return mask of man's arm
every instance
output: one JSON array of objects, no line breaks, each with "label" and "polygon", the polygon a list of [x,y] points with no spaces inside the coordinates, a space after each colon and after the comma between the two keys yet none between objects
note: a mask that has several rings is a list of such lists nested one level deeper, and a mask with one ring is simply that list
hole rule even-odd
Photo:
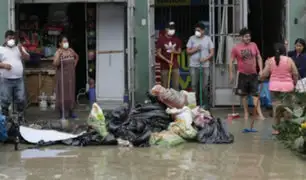
[{"label": "man's arm", "polygon": [[257,60],[260,72],[264,71],[263,70],[263,61],[261,56],[260,53],[257,57]]},{"label": "man's arm", "polygon": [[25,48],[21,46],[23,45],[19,44],[18,47],[21,55],[21,59],[25,60],[29,60],[30,59],[30,55],[26,52]]},{"label": "man's arm", "polygon": [[199,47],[192,47],[192,42],[191,38],[193,37],[190,37],[188,41],[186,46],[187,48],[186,52],[187,52],[188,55],[192,55],[197,52],[199,51]]},{"label": "man's arm", "polygon": [[270,69],[271,59],[267,59],[265,65],[265,66],[260,76],[262,77],[260,77],[262,80],[266,78],[270,75]]},{"label": "man's arm", "polygon": [[209,53],[208,57],[202,59],[201,62],[203,62],[210,61],[214,55],[214,45],[212,41],[211,40],[210,38],[209,40],[209,44],[208,42],[209,49]]},{"label": "man's arm", "polygon": [[180,39],[177,39],[177,44],[176,49],[175,47],[173,51],[171,52],[176,55],[180,55],[182,51],[181,47],[182,47]]},{"label": "man's arm", "polygon": [[260,74],[262,73],[263,67],[263,61],[259,50],[256,44],[254,43],[256,49],[257,57],[256,55],[258,66],[259,66]]},{"label": "man's arm", "polygon": [[231,57],[229,63],[229,73],[230,83],[233,79],[233,64],[236,59],[236,52],[235,48],[233,48],[231,53]]},{"label": "man's arm", "polygon": [[169,61],[165,56],[162,55],[161,51],[162,51],[160,47],[158,50],[157,48],[157,56],[164,61],[168,63],[170,63],[170,59]]}]

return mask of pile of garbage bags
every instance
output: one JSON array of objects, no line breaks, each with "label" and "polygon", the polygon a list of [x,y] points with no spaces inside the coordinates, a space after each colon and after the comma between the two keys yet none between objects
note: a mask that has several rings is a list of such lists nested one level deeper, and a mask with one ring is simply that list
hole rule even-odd
[{"label": "pile of garbage bags", "polygon": [[167,89],[157,84],[147,96],[149,100],[143,104],[139,104],[132,108],[125,106],[119,107],[115,109],[109,114],[105,116],[98,104],[94,103],[87,121],[88,129],[76,137],[69,139],[63,139],[56,141],[68,145],[80,146],[93,145],[116,145],[120,144],[137,147],[162,146],[172,147],[187,142],[196,142],[206,144],[216,144],[233,143],[234,139],[233,135],[227,131],[225,122],[212,116],[210,112],[196,106],[196,102],[195,93],[183,91],[179,92],[172,89]]}]

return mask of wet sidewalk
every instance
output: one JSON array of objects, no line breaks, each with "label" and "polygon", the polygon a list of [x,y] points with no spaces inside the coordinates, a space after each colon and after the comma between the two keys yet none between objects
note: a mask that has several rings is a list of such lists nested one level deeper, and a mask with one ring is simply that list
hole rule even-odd
[{"label": "wet sidewalk", "polygon": [[[154,147],[148,148],[130,148],[101,146],[93,147],[75,147],[57,146],[39,151],[35,150],[28,150],[14,153],[12,145],[6,145],[0,148],[1,153],[0,164],[0,179],[37,180],[61,179],[86,180],[144,180],[148,179],[169,180],[236,180],[283,180],[287,179],[302,180],[306,179],[305,169],[306,170],[305,162],[297,157],[274,140],[271,134],[271,125],[272,121],[269,117],[266,121],[256,121],[255,126],[259,132],[250,134],[244,134],[240,132],[244,127],[243,120],[235,120],[230,123],[229,128],[235,137],[235,143],[228,145],[206,145],[189,143],[170,149]],[[38,120],[45,118],[57,120],[59,116],[53,112],[39,112],[35,109],[27,111],[27,117]],[[214,116],[224,118],[231,111],[225,110],[213,110]],[[84,111],[78,111],[80,119],[87,117],[88,112]]]}]

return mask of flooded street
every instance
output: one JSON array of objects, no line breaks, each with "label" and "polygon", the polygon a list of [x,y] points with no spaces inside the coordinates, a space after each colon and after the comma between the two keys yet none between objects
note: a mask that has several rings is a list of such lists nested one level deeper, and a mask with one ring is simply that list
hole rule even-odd
[{"label": "flooded street", "polygon": [[[79,147],[53,146],[42,150],[32,149],[15,152],[12,145],[5,145],[0,148],[1,153],[0,164],[0,179],[19,180],[47,180],[51,179],[96,180],[144,180],[149,179],[168,180],[217,180],[221,179],[246,180],[256,179],[261,180],[283,180],[287,179],[302,180],[306,179],[305,169],[306,170],[305,162],[286,149],[280,144],[275,141],[271,135],[271,118],[265,121],[257,121],[255,125],[259,133],[247,134],[240,133],[244,125],[239,121],[233,121],[230,125],[230,131],[235,135],[235,143],[228,145],[206,145],[189,143],[173,148],[162,148],[156,147],[144,148],[108,147],[104,146],[88,147]],[[218,111],[213,113],[219,117],[225,117],[226,113],[223,111]]]}]

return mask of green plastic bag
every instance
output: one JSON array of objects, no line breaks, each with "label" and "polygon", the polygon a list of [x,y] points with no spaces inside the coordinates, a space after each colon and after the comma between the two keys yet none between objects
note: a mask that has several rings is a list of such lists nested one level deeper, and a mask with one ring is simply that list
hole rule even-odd
[{"label": "green plastic bag", "polygon": [[109,133],[107,130],[106,126],[105,117],[103,112],[99,105],[96,103],[94,103],[90,112],[89,116],[87,120],[88,125],[90,126],[98,132],[102,137],[106,137]]},{"label": "green plastic bag", "polygon": [[190,127],[186,126],[185,122],[181,120],[176,120],[176,121],[170,124],[168,128],[169,130],[170,131],[174,133],[187,140],[191,140],[195,139],[197,135],[197,131],[192,127]]},{"label": "green plastic bag", "polygon": [[152,133],[150,137],[150,145],[157,145],[167,147],[174,147],[179,145],[185,142],[185,140],[178,135],[170,131],[163,131],[159,133]]}]

